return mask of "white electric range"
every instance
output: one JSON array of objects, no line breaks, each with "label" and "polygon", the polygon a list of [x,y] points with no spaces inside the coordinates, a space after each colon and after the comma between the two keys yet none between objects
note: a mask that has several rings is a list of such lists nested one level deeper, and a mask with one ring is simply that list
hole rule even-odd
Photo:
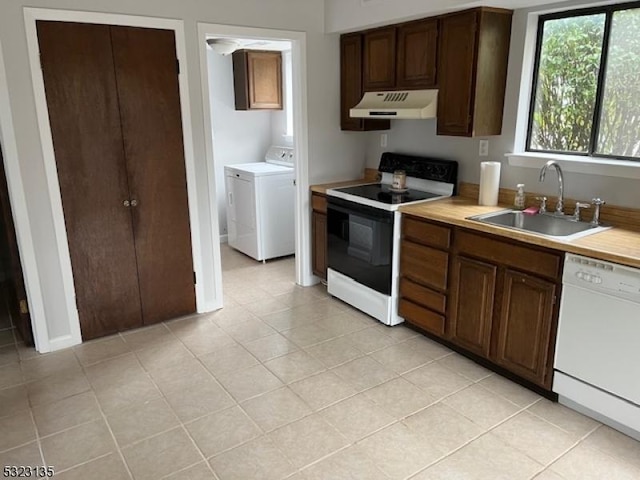
[{"label": "white electric range", "polygon": [[[328,202],[327,230],[328,274],[328,292],[332,295],[390,326],[401,323],[405,320],[397,314],[398,304],[401,223],[399,206],[436,200],[451,196],[456,192],[458,164],[452,161],[397,154],[386,152],[382,156],[379,168],[382,178],[380,183],[368,184],[327,190]],[[391,189],[393,173],[397,170],[405,170],[407,177],[407,190],[400,192]]]}]

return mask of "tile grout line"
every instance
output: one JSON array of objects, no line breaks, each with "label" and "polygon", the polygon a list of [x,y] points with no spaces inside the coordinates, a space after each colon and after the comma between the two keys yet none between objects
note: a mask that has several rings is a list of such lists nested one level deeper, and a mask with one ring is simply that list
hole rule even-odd
[{"label": "tile grout line", "polygon": [[[415,367],[401,374],[394,371],[394,378],[382,383],[367,388],[361,391],[359,390],[353,394],[324,407],[318,410],[310,408],[311,413],[307,414],[299,419],[295,420],[279,427],[276,429],[266,433],[260,426],[256,424],[252,417],[248,415],[242,406],[241,402],[236,401],[227,389],[218,379],[215,374],[206,367],[198,355],[196,355],[183,343],[181,338],[176,335],[166,322],[163,322],[164,328],[170,331],[173,336],[177,338],[181,345],[183,345],[198,362],[199,364],[203,366],[208,374],[213,380],[236,404],[220,410],[216,412],[210,412],[197,418],[189,420],[189,423],[193,423],[205,417],[237,406],[250,421],[254,423],[262,434],[262,435],[237,445],[215,455],[209,458],[217,456],[239,447],[262,436],[268,437],[272,432],[291,424],[304,419],[312,415],[319,415],[321,419],[321,413],[332,406],[362,393],[363,394],[387,382],[402,378],[407,374],[422,367],[433,363],[452,354],[452,352]],[[500,398],[502,398],[511,403],[515,403],[502,395],[480,384],[480,382],[494,374],[492,373],[486,377],[476,380],[469,379],[473,383],[443,397],[436,401],[427,405],[412,413],[401,418],[395,418],[393,423],[388,424],[356,441],[350,442],[346,445],[323,457],[314,461],[307,465],[297,469],[298,473],[336,454],[348,448],[377,433],[382,430],[398,423],[403,423],[409,417],[417,414],[425,410],[438,403],[442,402],[451,396],[475,385],[480,385],[481,388],[490,392]],[[517,406],[521,408],[516,412],[483,432],[467,442],[465,444],[432,463],[423,469],[409,476],[414,476],[418,474],[422,471],[439,462],[443,459],[456,452],[465,446],[492,431],[511,419],[525,411],[540,401],[542,399],[537,399],[536,401],[524,407]],[[287,388],[295,394],[298,399],[306,405],[310,407],[305,400],[298,395],[296,391],[291,388],[292,385],[298,382],[326,372],[332,372],[332,370],[353,360],[353,359],[330,368],[324,365],[325,368],[321,371],[286,384],[282,387],[278,388]],[[158,391],[163,401],[167,402],[166,398],[156,382],[153,378],[150,371],[145,368],[141,363],[139,355],[140,349],[136,349],[131,352],[139,365],[146,374],[146,377],[150,379],[153,384]],[[186,423],[176,415],[180,426],[187,434],[197,450],[204,459],[206,464],[216,478],[218,478],[216,473],[213,470],[204,454],[197,445],[189,433],[186,427]],[[404,344],[414,337],[398,340],[392,337],[388,337],[394,340],[392,344],[367,353],[363,353],[363,356],[358,358],[362,358],[365,356],[370,356],[373,361],[379,363],[372,355],[375,353],[390,347]],[[109,424],[106,416],[99,402],[98,403],[103,420],[106,423],[116,447],[121,456],[121,458],[131,477],[133,477],[128,468],[128,466],[122,455],[122,453]],[[307,348],[334,340],[337,338],[342,338],[355,332],[348,333],[342,334],[306,347],[300,347],[294,342],[293,342],[300,350],[321,363],[324,363],[308,352]],[[585,440],[587,437],[600,427],[600,425],[599,424],[582,437],[570,448],[559,457],[533,476],[537,475],[542,471],[550,466],[563,456]],[[177,428],[177,426],[172,427],[172,428],[145,438],[126,446],[127,447],[139,443]],[[254,356],[248,349],[245,344],[247,342],[240,342],[234,337],[232,337],[236,345],[240,346],[251,355]],[[529,413],[541,419],[547,423],[565,432],[565,430],[546,419],[539,416],[532,412]],[[263,364],[269,361],[288,354],[286,353],[263,361],[257,358],[258,364],[268,368]],[[224,328],[216,324],[212,317],[207,320],[213,325],[220,329],[224,332],[228,334]],[[271,391],[258,394],[248,399],[244,399],[243,402],[265,395],[273,391],[272,389]],[[166,478],[177,473],[187,470],[201,462],[196,463],[196,464],[163,477],[161,478]],[[286,338],[281,331],[274,329],[273,335],[277,334]],[[40,448],[40,453],[43,458],[43,454],[39,436],[37,440]],[[35,425],[33,410],[31,407],[30,409],[32,421]],[[271,326],[260,317],[253,315],[259,320],[267,325]],[[423,392],[424,390],[418,385],[416,385],[405,379],[407,381]],[[452,374],[456,374],[468,378],[462,374],[452,370]],[[86,376],[85,366],[80,361],[80,364]],[[105,361],[112,360],[120,356],[116,356],[103,360]],[[375,325],[371,325],[361,329],[375,328]],[[126,343],[126,339],[123,338],[122,334],[118,334],[122,340]],[[276,445],[277,449],[283,454],[281,447]],[[90,390],[96,395],[92,385]],[[240,307],[246,310],[245,305],[240,305]],[[467,416],[459,412],[463,417],[468,418]],[[337,431],[333,425],[329,424],[333,429]],[[285,311],[294,308],[292,307],[281,311]],[[140,405],[135,405],[130,408],[134,408]],[[37,425],[36,427],[36,434],[38,434]],[[169,406],[173,413],[173,407]],[[80,425],[77,425],[68,429],[74,428]],[[445,369],[449,367],[442,365]],[[340,377],[342,381],[348,382]],[[105,456],[110,455],[110,453],[103,455]],[[272,293],[271,297],[276,297]],[[383,367],[387,368],[385,365],[381,364]],[[88,463],[96,459],[91,459]],[[5,387],[9,389],[14,387]],[[265,337],[260,337],[257,339],[264,338]],[[97,362],[92,365],[102,362]],[[77,467],[77,465],[71,468]],[[294,476],[296,473],[292,473]],[[338,431],[341,436],[342,434]]]},{"label": "tile grout line", "polygon": [[[480,428],[485,431],[473,437],[455,449],[449,452],[445,455],[432,462],[423,468],[409,475],[406,479],[410,479],[417,475],[441,462],[466,446],[484,436],[499,426],[523,412],[542,399],[538,399],[528,406],[521,407],[503,396],[483,387],[478,383],[489,377],[483,377],[475,382],[445,396],[432,404],[409,416],[419,413],[437,404],[458,393],[477,385],[497,396],[519,407],[517,411],[512,414],[488,429],[477,423],[463,413],[454,408],[444,404]],[[534,463],[540,463],[533,459]],[[518,449],[511,447],[519,451]]]},{"label": "tile grout line", "polygon": [[[131,480],[135,479],[124,456],[116,439],[110,424],[109,423],[105,412],[98,398],[93,385],[89,380],[87,375],[86,368],[81,364],[82,369],[85,377],[87,381],[91,388],[91,391],[95,397],[98,408],[101,415],[101,418],[108,430],[117,453],[125,468]],[[76,354],[76,358],[79,360]]]}]

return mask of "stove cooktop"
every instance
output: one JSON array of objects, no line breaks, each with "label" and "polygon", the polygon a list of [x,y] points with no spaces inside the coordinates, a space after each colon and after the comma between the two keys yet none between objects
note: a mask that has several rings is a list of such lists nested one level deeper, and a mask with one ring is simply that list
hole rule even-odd
[{"label": "stove cooktop", "polygon": [[356,196],[391,205],[395,205],[441,197],[443,195],[414,189],[409,189],[404,192],[395,192],[390,189],[390,185],[384,184],[368,184],[356,186],[336,189],[334,190],[347,194]]}]

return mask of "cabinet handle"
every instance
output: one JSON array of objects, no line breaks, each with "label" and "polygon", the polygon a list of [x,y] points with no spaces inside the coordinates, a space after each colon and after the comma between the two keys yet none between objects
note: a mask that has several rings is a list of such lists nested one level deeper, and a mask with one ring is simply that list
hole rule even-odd
[{"label": "cabinet handle", "polygon": [[126,207],[130,207],[131,204],[129,200],[125,200],[123,203],[123,206]]},{"label": "cabinet handle", "polygon": [[229,194],[229,205],[233,205],[233,196],[231,192]]},{"label": "cabinet handle", "polygon": [[134,199],[134,200],[131,201],[131,206],[133,207],[137,207],[138,205],[138,201]]}]

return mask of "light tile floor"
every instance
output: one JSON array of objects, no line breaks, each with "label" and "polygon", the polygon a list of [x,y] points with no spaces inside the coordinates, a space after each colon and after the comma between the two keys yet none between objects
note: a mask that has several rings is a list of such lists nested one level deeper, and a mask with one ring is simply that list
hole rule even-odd
[{"label": "light tile floor", "polygon": [[588,418],[542,398],[400,325],[389,329],[327,295],[322,286],[304,289],[294,286],[293,258],[259,264],[224,246],[225,309],[212,314],[185,318],[87,343],[66,351],[41,356],[15,342],[12,330],[0,329],[0,465],[54,465],[57,479],[119,479],[228,480],[457,479],[619,480],[640,478],[640,443]]}]

